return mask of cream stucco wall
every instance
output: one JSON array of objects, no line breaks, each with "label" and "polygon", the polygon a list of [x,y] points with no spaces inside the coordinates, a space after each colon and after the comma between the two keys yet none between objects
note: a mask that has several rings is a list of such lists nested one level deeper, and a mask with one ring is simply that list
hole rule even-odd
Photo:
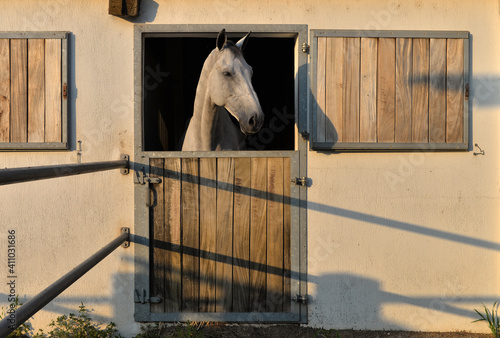
[{"label": "cream stucco wall", "polygon": [[[305,24],[312,29],[468,30],[472,35],[472,138],[487,154],[474,157],[473,152],[447,153],[369,153],[335,154],[308,152],[308,174],[313,183],[308,192],[308,260],[309,326],[329,328],[486,331],[484,324],[470,324],[474,317],[473,309],[500,299],[499,155],[500,19],[498,0],[436,1],[427,0],[403,1],[262,1],[258,0],[184,1],[142,0],[142,16],[135,22],[161,24]],[[108,16],[108,0],[49,1],[20,0],[0,2],[0,31],[70,31],[70,99],[72,151],[44,153],[0,153],[0,168],[77,162],[76,140],[82,140],[82,162],[117,159],[120,153],[133,154],[133,22]],[[25,299],[31,297],[116,236],[123,225],[133,228],[134,207],[132,178],[113,171],[95,174],[0,187],[0,257],[5,257],[8,228],[17,232],[17,292]],[[75,311],[81,301],[94,310],[93,317],[105,321],[114,321],[124,335],[130,336],[138,331],[139,326],[133,322],[133,252],[133,248],[117,250],[30,321],[38,329],[60,314]],[[0,290],[0,305],[6,306],[6,284]],[[7,276],[6,268],[1,268],[0,275]]]}]

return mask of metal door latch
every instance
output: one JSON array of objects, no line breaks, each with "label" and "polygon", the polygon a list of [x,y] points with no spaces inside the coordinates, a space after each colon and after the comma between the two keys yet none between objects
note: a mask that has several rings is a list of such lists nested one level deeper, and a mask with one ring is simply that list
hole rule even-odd
[{"label": "metal door latch", "polygon": [[142,289],[142,296],[139,291],[140,290],[135,289],[135,293],[134,302],[144,304],[149,302],[150,303],[157,304],[162,302],[162,298],[160,297],[151,297],[147,298],[145,289]]},{"label": "metal door latch", "polygon": [[299,303],[306,304],[308,303],[308,299],[306,295],[305,297],[301,295],[297,295],[294,297],[292,297],[292,301]]},{"label": "metal door latch", "polygon": [[291,182],[297,185],[303,186],[307,186],[308,182],[308,178],[306,177],[295,177],[293,178],[292,178]]},{"label": "metal door latch", "polygon": [[145,170],[143,166],[142,169],[138,170],[136,170],[136,173],[134,183],[143,185],[147,183],[154,184],[158,184],[162,182],[162,179],[160,178],[152,178],[148,176],[145,172]]}]

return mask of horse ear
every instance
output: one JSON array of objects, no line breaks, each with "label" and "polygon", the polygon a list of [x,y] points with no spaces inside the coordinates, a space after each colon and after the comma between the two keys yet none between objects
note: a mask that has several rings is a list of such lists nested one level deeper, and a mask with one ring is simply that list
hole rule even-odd
[{"label": "horse ear", "polygon": [[236,44],[236,45],[239,49],[243,51],[247,43],[248,38],[251,33],[250,31],[249,33],[239,40]]},{"label": "horse ear", "polygon": [[222,29],[219,33],[218,35],[216,44],[219,51],[223,49],[224,45],[226,44],[227,38],[226,34],[225,29]]}]

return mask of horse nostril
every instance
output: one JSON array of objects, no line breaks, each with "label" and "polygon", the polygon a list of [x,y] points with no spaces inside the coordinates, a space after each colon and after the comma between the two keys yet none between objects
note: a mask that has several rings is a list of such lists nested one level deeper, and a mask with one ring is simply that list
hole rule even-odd
[{"label": "horse nostril", "polygon": [[249,125],[250,127],[254,127],[256,123],[255,122],[255,116],[252,116],[249,121]]}]

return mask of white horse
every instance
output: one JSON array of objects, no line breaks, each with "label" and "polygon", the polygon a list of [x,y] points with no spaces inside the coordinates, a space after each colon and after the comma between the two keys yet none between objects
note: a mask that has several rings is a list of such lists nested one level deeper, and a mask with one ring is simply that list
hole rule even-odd
[{"label": "white horse", "polygon": [[[224,28],[217,37],[216,47],[207,58],[202,69],[196,92],[193,114],[188,126],[182,146],[182,151],[241,150],[244,145],[245,135],[255,133],[259,131],[264,121],[264,115],[257,96],[251,83],[252,69],[245,60],[242,53],[248,34],[236,43],[227,40]],[[239,130],[233,122],[229,113],[239,122]]]}]

